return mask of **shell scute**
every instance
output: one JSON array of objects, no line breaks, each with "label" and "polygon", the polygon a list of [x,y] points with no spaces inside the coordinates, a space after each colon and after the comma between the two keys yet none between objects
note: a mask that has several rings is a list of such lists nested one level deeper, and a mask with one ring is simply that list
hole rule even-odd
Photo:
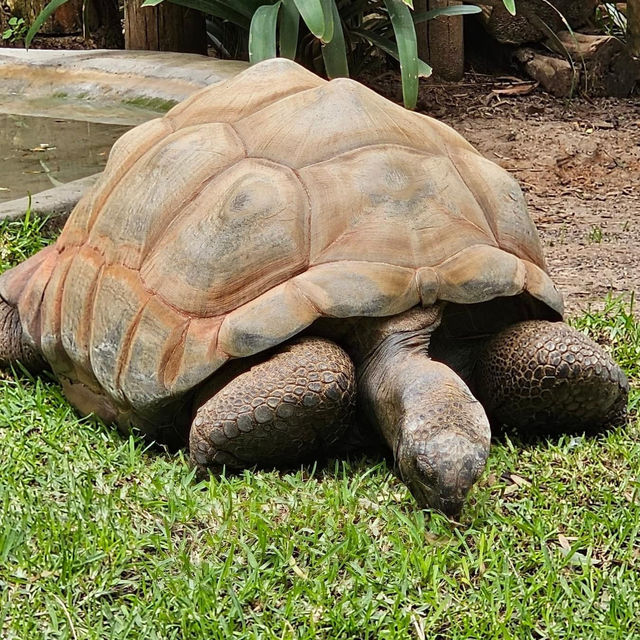
[{"label": "shell scute", "polygon": [[91,324],[90,360],[93,373],[104,390],[119,402],[125,403],[125,398],[119,383],[120,373],[128,356],[130,341],[146,304],[151,296],[144,288],[137,273],[121,265],[107,265],[102,271],[96,287]]},{"label": "shell scute", "polygon": [[[248,155],[268,159],[297,169],[333,158],[338,155],[374,144],[402,144],[420,149],[424,153],[442,155],[445,151],[445,144],[441,136],[433,135],[431,118],[417,116],[390,102],[354,81],[346,79],[337,79],[311,90],[287,96],[256,113],[235,122],[236,130],[245,143]],[[470,147],[458,134],[453,133],[448,136],[450,141]]]},{"label": "shell scute", "polygon": [[141,269],[141,274],[147,288],[155,292],[171,305],[193,316],[213,316],[227,313],[305,269],[308,262],[308,204],[304,190],[295,174],[288,168],[261,160],[247,159],[235,164],[204,188],[172,224],[171,232],[165,235],[147,257]]},{"label": "shell scute", "polygon": [[370,262],[341,261],[312,267],[306,272],[295,278],[293,282],[320,311],[322,315],[337,317],[378,316],[395,315],[419,303],[419,296],[414,279],[415,270],[389,264]]},{"label": "shell scute", "polygon": [[57,374],[65,376],[72,374],[74,370],[74,366],[67,354],[61,342],[61,325],[63,320],[62,309],[62,301],[68,273],[78,249],[72,249],[63,252],[59,255],[43,293],[40,309],[40,332],[41,338],[40,347],[46,360],[51,363],[55,363],[55,370]]},{"label": "shell scute", "polygon": [[300,169],[299,173],[311,201],[311,264],[344,260],[368,260],[415,268],[438,264],[457,251],[473,243],[496,244],[491,227],[476,200],[446,156],[426,154],[408,148],[391,145],[376,145],[355,152],[344,154],[332,160]]},{"label": "shell scute", "polygon": [[123,394],[134,408],[142,410],[162,403],[167,395],[167,388],[165,384],[165,368],[172,354],[183,337],[188,321],[185,317],[159,300],[157,296],[153,296],[146,303],[138,319],[122,364],[120,376],[118,382]]},{"label": "shell scute", "polygon": [[71,246],[76,246],[85,242],[92,225],[96,218],[100,213],[105,201],[115,190],[124,176],[133,169],[139,159],[143,156],[160,141],[174,131],[171,123],[164,118],[159,118],[147,122],[130,130],[118,139],[111,150],[107,164],[103,173],[96,183],[81,199],[71,214],[57,242],[59,251]]},{"label": "shell scute", "polygon": [[209,124],[183,129],[167,136],[156,144],[152,149],[137,160],[134,170],[129,171],[121,180],[118,189],[109,194],[102,206],[88,237],[88,242],[93,246],[100,247],[108,263],[121,263],[133,269],[139,269],[144,256],[167,231],[168,227],[180,213],[218,174],[244,157],[244,150],[232,128],[224,124]]},{"label": "shell scute", "polygon": [[317,309],[294,284],[298,278],[276,286],[230,313],[224,318],[219,335],[219,348],[233,357],[243,357],[273,347],[296,334],[309,325],[320,315]]},{"label": "shell scute", "polygon": [[166,118],[177,128],[212,122],[235,122],[241,118],[261,110],[284,97],[323,85],[325,81],[307,70],[284,59],[274,59],[266,61],[269,71],[265,74],[263,65],[255,65],[233,78],[216,84],[214,89],[208,86],[174,107],[167,113]]},{"label": "shell scute", "polygon": [[196,385],[206,379],[229,359],[229,355],[218,348],[218,334],[224,317],[194,318],[189,321],[179,343],[170,355],[164,373],[164,384],[171,396],[178,396],[193,389]]},{"label": "shell scute", "polygon": [[62,345],[69,358],[73,361],[78,377],[84,377],[82,372],[91,372],[90,353],[94,303],[97,287],[104,265],[104,256],[88,245],[84,245],[77,252],[70,266],[67,278],[69,285],[64,287],[61,304],[61,337]]}]

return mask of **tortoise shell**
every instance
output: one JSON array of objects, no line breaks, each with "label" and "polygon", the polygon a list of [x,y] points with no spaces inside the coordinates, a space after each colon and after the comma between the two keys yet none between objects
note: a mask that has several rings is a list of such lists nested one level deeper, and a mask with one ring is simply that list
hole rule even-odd
[{"label": "tortoise shell", "polygon": [[545,271],[541,246],[518,184],[507,172],[484,158],[448,126],[398,106],[350,79],[326,81],[288,60],[275,59],[255,65],[234,78],[199,91],[164,115],[127,132],[113,147],[102,178],[78,203],[57,242],[0,279],[0,295],[17,305],[25,334],[62,380],[69,398],[83,411],[94,411],[107,420],[141,423],[207,379],[229,359],[249,356],[283,342],[321,317],[385,316],[441,300],[470,304],[526,292],[560,314],[563,302]]}]

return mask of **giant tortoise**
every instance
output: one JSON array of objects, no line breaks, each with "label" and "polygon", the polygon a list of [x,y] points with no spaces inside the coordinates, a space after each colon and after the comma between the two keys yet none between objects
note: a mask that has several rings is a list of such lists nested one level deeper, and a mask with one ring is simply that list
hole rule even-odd
[{"label": "giant tortoise", "polygon": [[[330,451],[337,443],[382,438],[393,455],[397,470],[419,503],[455,516],[486,463],[490,440],[489,420],[526,430],[595,429],[617,418],[624,407],[628,386],[624,374],[600,347],[562,322],[562,299],[547,274],[539,240],[516,181],[445,125],[397,106],[348,78],[325,81],[292,62],[278,58],[255,65],[233,79],[202,90],[160,117],[129,131],[113,147],[103,176],[77,205],[56,243],[0,276],[0,364],[18,360],[31,369],[50,367],[77,409],[165,442],[188,442],[192,461],[201,469],[291,465]],[[358,438],[351,437],[356,417]]]}]

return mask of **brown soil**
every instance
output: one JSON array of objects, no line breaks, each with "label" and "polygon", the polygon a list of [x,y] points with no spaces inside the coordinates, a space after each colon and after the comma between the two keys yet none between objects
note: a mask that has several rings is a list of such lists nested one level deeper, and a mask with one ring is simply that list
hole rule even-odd
[{"label": "brown soil", "polygon": [[[579,99],[565,100],[554,98],[536,89],[527,95],[508,94],[532,89],[517,78],[496,79],[486,76],[468,75],[462,83],[422,86],[417,110],[449,123],[489,158],[513,173],[520,181],[544,245],[549,270],[555,282],[564,293],[567,313],[574,314],[590,305],[601,306],[607,293],[630,296],[634,291],[640,292],[640,99]],[[400,87],[395,73],[370,80],[368,84],[393,99],[400,100]]]}]

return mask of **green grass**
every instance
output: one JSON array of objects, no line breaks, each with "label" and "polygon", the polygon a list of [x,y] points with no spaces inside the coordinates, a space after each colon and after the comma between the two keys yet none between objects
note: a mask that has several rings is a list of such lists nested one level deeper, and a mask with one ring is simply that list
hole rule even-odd
[{"label": "green grass", "polygon": [[[474,638],[640,639],[640,423],[634,416],[627,426],[595,438],[569,436],[525,444],[505,438],[494,444],[485,476],[473,491],[460,524],[452,524],[438,514],[417,510],[406,489],[380,460],[331,461],[321,468],[304,467],[291,473],[261,472],[197,482],[183,455],[171,455],[91,419],[78,418],[53,381],[16,372],[0,381],[0,638],[224,639],[229,638]],[[630,375],[633,387],[631,406],[640,404],[640,323],[631,316],[629,303],[609,300],[604,311],[575,319],[575,324],[609,346]],[[46,243],[37,220],[0,227],[0,268],[6,268]]]}]

